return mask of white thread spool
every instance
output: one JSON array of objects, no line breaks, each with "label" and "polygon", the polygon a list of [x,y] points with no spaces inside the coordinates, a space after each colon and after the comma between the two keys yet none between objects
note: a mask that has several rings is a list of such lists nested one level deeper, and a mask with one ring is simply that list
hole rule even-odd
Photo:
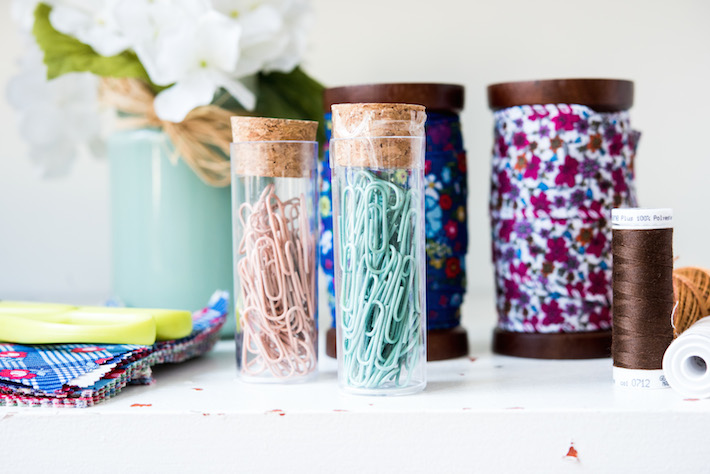
[{"label": "white thread spool", "polygon": [[666,351],[663,360],[663,369],[665,377],[672,388],[683,396],[695,398],[710,398],[710,371],[708,367],[710,363],[710,317],[705,317],[695,323],[675,340]]}]

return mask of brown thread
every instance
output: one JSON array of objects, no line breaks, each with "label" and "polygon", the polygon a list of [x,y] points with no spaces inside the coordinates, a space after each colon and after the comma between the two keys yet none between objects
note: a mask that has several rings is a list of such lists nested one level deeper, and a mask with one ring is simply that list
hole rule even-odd
[{"label": "brown thread", "polygon": [[710,315],[710,270],[698,267],[684,267],[673,270],[673,283],[676,306],[674,317],[674,337],[677,337],[700,319]]},{"label": "brown thread", "polygon": [[672,229],[632,230],[613,229],[612,249],[613,259],[613,334],[612,351],[614,366],[632,369],[661,369],[664,352],[673,340],[673,331],[671,325],[671,316],[674,306],[673,277]]}]

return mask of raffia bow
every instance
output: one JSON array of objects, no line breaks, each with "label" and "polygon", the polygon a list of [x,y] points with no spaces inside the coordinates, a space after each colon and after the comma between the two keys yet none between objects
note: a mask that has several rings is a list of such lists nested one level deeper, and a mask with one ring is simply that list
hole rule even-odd
[{"label": "raffia bow", "polygon": [[229,149],[231,138],[230,117],[235,114],[214,104],[194,108],[181,123],[164,121],[157,117],[153,106],[155,95],[146,83],[137,79],[121,78],[103,78],[100,87],[100,97],[103,102],[126,115],[119,118],[119,127],[126,128],[158,127],[163,130],[173,143],[176,152],[204,183],[216,187],[224,187],[230,184],[231,177],[230,172]]}]

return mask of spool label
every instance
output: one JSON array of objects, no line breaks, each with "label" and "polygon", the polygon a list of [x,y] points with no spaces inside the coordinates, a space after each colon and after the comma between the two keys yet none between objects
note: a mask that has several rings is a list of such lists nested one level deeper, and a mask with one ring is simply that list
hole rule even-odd
[{"label": "spool label", "polygon": [[612,210],[612,228],[621,230],[628,229],[660,229],[673,228],[673,213],[672,209],[657,209],[621,208]]},{"label": "spool label", "polygon": [[614,385],[618,387],[640,390],[669,388],[669,385],[662,369],[651,370],[633,369],[629,369],[617,367],[613,367],[613,375]]}]

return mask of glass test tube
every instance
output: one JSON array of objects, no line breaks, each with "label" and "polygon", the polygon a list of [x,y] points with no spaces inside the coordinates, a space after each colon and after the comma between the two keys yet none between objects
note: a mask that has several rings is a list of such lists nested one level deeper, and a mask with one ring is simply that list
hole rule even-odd
[{"label": "glass test tube", "polygon": [[238,371],[244,380],[256,382],[286,382],[303,381],[315,375],[317,370],[317,265],[316,256],[317,232],[316,183],[317,143],[313,141],[251,141],[231,144],[235,294],[238,319],[236,338]]},{"label": "glass test tube", "polygon": [[335,104],[333,108],[333,138],[330,145],[334,204],[336,314],[338,374],[340,387],[347,392],[370,395],[410,394],[422,390],[426,384],[425,366],[426,358],[424,193],[424,107],[404,104]]}]

